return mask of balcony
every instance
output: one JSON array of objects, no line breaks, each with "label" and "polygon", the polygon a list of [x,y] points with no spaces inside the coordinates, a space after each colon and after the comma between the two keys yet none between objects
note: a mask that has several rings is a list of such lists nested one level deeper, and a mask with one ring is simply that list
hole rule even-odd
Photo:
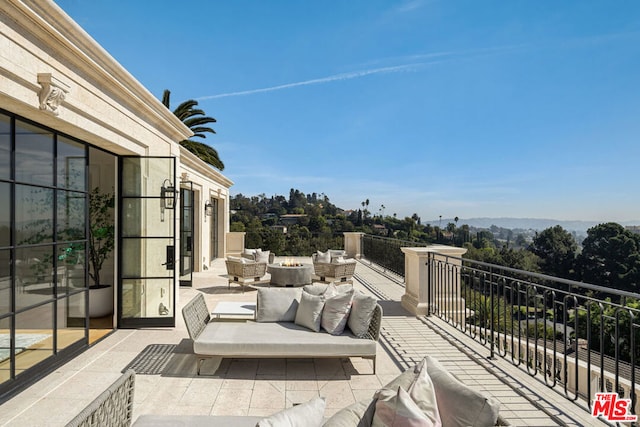
[{"label": "balcony", "polygon": [[[574,356],[560,355],[558,343],[524,337],[514,330],[508,334],[490,325],[471,301],[473,291],[497,304],[496,293],[502,294],[515,285],[493,270],[489,273],[484,265],[471,267],[454,257],[427,255],[415,259],[429,261],[422,272],[420,265],[396,272],[365,258],[357,262],[354,286],[377,297],[385,310],[378,350],[377,375],[371,375],[371,361],[357,358],[333,359],[230,359],[206,361],[201,368],[215,374],[210,377],[197,377],[195,360],[183,321],[179,317],[176,328],[118,330],[51,374],[0,406],[0,425],[14,426],[35,425],[64,425],[130,366],[137,372],[133,420],[142,414],[267,415],[319,395],[327,398],[326,416],[355,401],[371,397],[376,390],[428,354],[437,358],[464,383],[501,402],[501,416],[514,425],[593,425],[600,422],[590,415],[586,401],[576,386],[568,368],[558,368],[557,358],[567,367]],[[244,294],[237,288],[228,289],[224,260],[218,259],[210,270],[195,274],[193,288],[180,288],[180,304],[186,303],[198,292],[203,293],[211,310],[219,301],[255,301],[255,292],[247,289]],[[605,376],[608,369],[597,368],[599,384],[629,391],[624,375]],[[591,364],[580,359],[578,366],[597,367],[593,353],[578,348],[574,353],[591,355]],[[412,288],[416,278],[432,285],[431,292]],[[526,282],[523,292],[540,285]],[[505,317],[501,314],[490,318],[499,324]],[[637,389],[637,375],[629,381]],[[353,242],[344,241],[348,251]],[[428,312],[414,314],[416,308]]]}]

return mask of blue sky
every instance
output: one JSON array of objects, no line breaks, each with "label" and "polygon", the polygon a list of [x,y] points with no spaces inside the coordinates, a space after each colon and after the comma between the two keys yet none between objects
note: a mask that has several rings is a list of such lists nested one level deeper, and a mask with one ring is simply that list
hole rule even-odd
[{"label": "blue sky", "polygon": [[369,198],[369,210],[377,213],[383,204],[387,215],[409,216],[415,212],[425,221],[437,218],[512,217],[621,221],[640,220],[639,173],[640,149],[640,1],[459,1],[455,0],[245,1],[205,1],[55,0],[59,5],[159,99],[165,88],[172,90],[172,107],[187,99],[197,99],[202,110],[219,120],[207,142],[216,148],[226,167],[223,173],[234,182],[231,195],[288,195],[290,189],[326,194],[334,204],[345,209],[358,208]]}]

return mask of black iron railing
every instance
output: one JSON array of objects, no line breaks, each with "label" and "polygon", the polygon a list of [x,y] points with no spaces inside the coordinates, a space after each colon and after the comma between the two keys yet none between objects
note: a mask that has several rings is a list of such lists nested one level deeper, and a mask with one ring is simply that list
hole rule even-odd
[{"label": "black iron railing", "polygon": [[630,399],[635,412],[639,411],[638,392],[640,377],[640,304],[640,295],[602,287],[465,259],[430,254],[427,262],[430,314],[437,315],[487,347],[491,357],[499,356],[520,367],[552,388],[560,387],[566,398],[573,400],[581,398],[589,402],[597,392],[617,392],[620,398]]},{"label": "black iron railing", "polygon": [[405,266],[404,254],[401,249],[403,247],[423,247],[428,245],[425,243],[408,241],[377,236],[367,235],[362,235],[362,248],[363,256],[368,260],[383,267],[392,272],[404,276]]},{"label": "black iron railing", "polygon": [[[488,349],[490,357],[502,357],[537,378],[551,388],[558,389],[568,399],[574,401],[579,399],[590,409],[596,392],[617,392],[620,398],[630,399],[633,414],[640,412],[639,392],[640,388],[640,294],[616,290],[595,285],[439,254],[436,248],[429,254],[426,263],[428,283],[419,284],[428,288],[428,314],[437,316],[481,343]],[[399,274],[404,274],[404,255],[399,247],[419,246],[412,242],[405,242],[371,236],[363,236],[363,256]]]}]

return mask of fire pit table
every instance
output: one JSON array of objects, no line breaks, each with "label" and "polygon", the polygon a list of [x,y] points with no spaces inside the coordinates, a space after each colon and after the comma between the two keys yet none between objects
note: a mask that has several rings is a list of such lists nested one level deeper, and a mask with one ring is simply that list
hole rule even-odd
[{"label": "fire pit table", "polygon": [[300,263],[284,264],[276,263],[274,264],[268,264],[267,270],[271,275],[270,285],[286,287],[295,287],[310,284],[313,270],[313,264],[298,264]]}]

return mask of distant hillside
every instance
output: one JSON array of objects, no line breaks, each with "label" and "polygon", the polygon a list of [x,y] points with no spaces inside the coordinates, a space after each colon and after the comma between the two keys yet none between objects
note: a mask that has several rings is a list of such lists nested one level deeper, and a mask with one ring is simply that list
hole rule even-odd
[{"label": "distant hillside", "polygon": [[[589,228],[602,223],[601,221],[557,220],[549,219],[527,218],[471,218],[467,219],[461,218],[458,220],[457,227],[466,224],[473,227],[482,228],[488,228],[493,225],[504,228],[511,229],[524,229],[543,230],[558,225],[569,231],[585,232]],[[440,224],[444,227],[451,222],[455,223],[454,218],[442,218],[442,220],[438,219],[427,221],[422,221],[423,224],[439,225]],[[619,222],[622,226],[640,225],[640,221],[633,221]]]}]

